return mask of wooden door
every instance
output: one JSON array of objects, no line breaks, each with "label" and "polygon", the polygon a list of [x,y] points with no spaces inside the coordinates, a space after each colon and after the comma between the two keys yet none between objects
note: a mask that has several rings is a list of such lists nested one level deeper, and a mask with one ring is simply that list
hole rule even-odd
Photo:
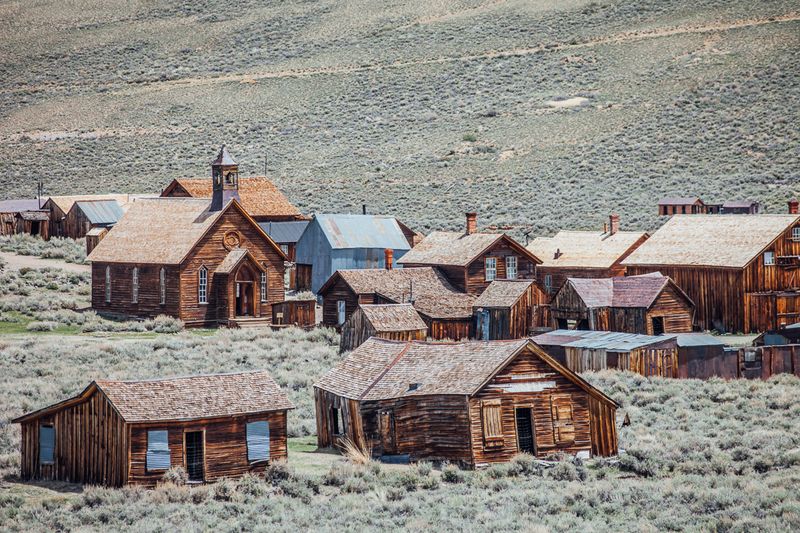
[{"label": "wooden door", "polygon": [[384,410],[380,412],[380,429],[382,452],[383,455],[390,455],[396,453],[395,422],[393,412],[392,410]]}]

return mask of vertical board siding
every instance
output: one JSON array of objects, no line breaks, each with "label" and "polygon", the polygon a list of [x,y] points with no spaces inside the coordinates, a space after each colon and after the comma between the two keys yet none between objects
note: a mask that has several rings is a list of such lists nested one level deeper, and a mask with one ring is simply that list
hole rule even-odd
[{"label": "vertical board siding", "polygon": [[[178,317],[180,312],[180,273],[178,266],[165,266],[166,274],[166,304],[161,306],[159,272],[163,265],[151,264],[129,264],[92,262],[92,287],[91,292],[92,308],[99,313],[149,318],[164,314]],[[139,267],[139,284],[138,303],[132,303],[132,272],[134,267]],[[111,277],[111,303],[105,303],[105,272],[107,265],[110,269]]]}]

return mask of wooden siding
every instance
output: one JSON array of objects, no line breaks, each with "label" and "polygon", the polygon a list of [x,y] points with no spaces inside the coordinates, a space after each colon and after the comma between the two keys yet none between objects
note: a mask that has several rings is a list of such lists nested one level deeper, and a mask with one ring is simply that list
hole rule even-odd
[{"label": "wooden siding", "polygon": [[476,308],[475,313],[476,324],[474,328],[476,340],[500,340],[524,338],[530,335],[531,329],[535,326],[537,303],[542,301],[544,297],[543,292],[533,283],[517,302],[507,308],[488,308],[483,311],[488,313],[489,327],[489,335],[487,339],[482,339],[482,330],[479,315],[481,311]]},{"label": "wooden siding", "polygon": [[474,323],[471,317],[460,319],[433,319],[425,315],[419,314],[428,327],[428,337],[434,340],[458,340],[474,338]]},{"label": "wooden siding", "polygon": [[340,276],[335,283],[327,289],[325,293],[321,295],[323,300],[322,307],[322,322],[323,326],[340,328],[343,325],[338,323],[338,306],[337,302],[341,300],[345,300],[345,321],[349,318],[358,307],[359,303],[373,303],[373,299],[371,295],[357,295]]},{"label": "wooden siding", "polygon": [[17,234],[23,234],[41,237],[43,240],[49,240],[49,230],[50,226],[48,221],[37,221],[25,220],[14,212],[8,212],[6,213],[0,213],[0,236],[9,236]]},{"label": "wooden siding", "polygon": [[316,300],[290,300],[288,301],[280,302],[272,305],[272,322],[276,325],[293,325],[304,328],[314,327],[316,323]]},{"label": "wooden siding", "polygon": [[800,322],[800,292],[769,292],[767,293],[751,293],[745,294],[744,299],[745,323],[749,324],[752,331],[773,331],[794,323]]},{"label": "wooden siding", "polygon": [[[22,479],[55,480],[78,483],[120,486],[127,482],[128,437],[125,423],[102,392],[95,391],[87,399],[65,407],[51,414],[21,424],[21,475]],[[39,425],[53,425],[55,433],[54,463],[44,465],[39,462]]]},{"label": "wooden siding", "polygon": [[376,337],[391,340],[403,341],[418,340],[425,340],[427,337],[427,328],[398,331],[377,331],[373,325],[365,316],[363,312],[356,310],[347,320],[342,328],[340,339],[340,352],[350,351],[358,347],[371,337]]},{"label": "wooden siding", "polygon": [[[342,438],[348,438],[361,449],[366,449],[367,444],[361,420],[360,406],[358,401],[339,396],[314,386],[315,411],[317,431],[318,448],[327,448],[339,446]],[[334,409],[339,409],[343,423],[339,434],[335,434],[332,416]]]},{"label": "wooden siding", "polygon": [[[155,264],[126,264],[93,262],[92,267],[92,289],[91,294],[92,308],[99,313],[150,318],[163,314],[179,317],[180,287],[180,274],[177,266],[166,266],[166,305],[160,305],[160,288],[159,273],[162,266]],[[139,282],[138,303],[132,303],[132,271],[134,267],[139,267]],[[111,303],[105,303],[105,274],[106,266],[110,266],[111,276]]]},{"label": "wooden siding", "polygon": [[286,411],[272,411],[244,416],[191,421],[176,421],[130,425],[130,468],[128,480],[130,484],[154,486],[161,480],[164,474],[163,470],[151,472],[146,471],[147,430],[167,430],[171,465],[185,467],[184,446],[184,433],[188,431],[204,431],[204,481],[211,482],[226,477],[240,476],[248,472],[262,473],[266,461],[249,462],[247,456],[246,426],[248,422],[265,420],[269,422],[270,461],[287,459]]},{"label": "wooden siding", "polygon": [[671,346],[647,347],[634,349],[628,352],[614,352],[598,349],[564,347],[566,366],[571,370],[577,373],[588,371],[596,371],[610,368],[637,373],[645,376],[678,377],[678,351],[673,342]]},{"label": "wooden siding", "polygon": [[667,285],[647,311],[645,323],[646,327],[644,333],[650,335],[654,335],[653,321],[652,319],[656,317],[662,317],[664,324],[664,333],[684,333],[693,331],[694,307],[679,292],[677,288],[671,284]]},{"label": "wooden siding", "polygon": [[49,225],[48,234],[52,237],[63,237],[67,236],[65,222],[66,214],[60,209],[56,203],[49,199],[42,205],[43,209],[48,210],[50,218],[48,225]]},{"label": "wooden siding", "polygon": [[[606,278],[626,275],[626,268],[619,266],[610,269],[590,268],[571,268],[547,267],[539,265],[537,268],[537,282],[546,298],[546,303],[552,302],[556,295],[566,282],[567,278]],[[545,284],[546,276],[550,276],[551,282],[549,292]]]}]

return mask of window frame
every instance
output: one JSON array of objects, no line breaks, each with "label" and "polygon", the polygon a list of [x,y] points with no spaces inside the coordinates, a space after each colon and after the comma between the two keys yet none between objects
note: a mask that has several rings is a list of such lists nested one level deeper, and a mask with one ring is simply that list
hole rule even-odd
[{"label": "window frame", "polygon": [[135,304],[139,303],[139,267],[133,267],[131,273],[131,303]]},{"label": "window frame", "polygon": [[268,286],[268,276],[266,271],[261,271],[259,279],[260,285],[259,284],[260,290],[260,302],[264,303],[267,302]]},{"label": "window frame", "polygon": [[[39,452],[39,465],[55,465],[56,434],[55,425],[51,423],[47,423],[45,424],[39,424],[39,434],[38,436],[39,440],[38,444]],[[42,430],[49,429],[52,433],[52,447],[50,459],[46,461],[42,458]]]},{"label": "window frame", "polygon": [[289,245],[287,244],[279,244],[279,246],[282,252],[288,257],[289,255]]},{"label": "window frame", "polygon": [[800,226],[796,226],[792,228],[791,236],[791,240],[795,242],[800,242]]},{"label": "window frame", "polygon": [[208,268],[203,264],[198,271],[198,305],[208,305]]},{"label": "window frame", "polygon": [[[146,429],[145,456],[145,473],[158,472],[166,472],[171,466],[171,450],[169,446],[169,432],[168,428],[152,428]],[[151,433],[166,433],[166,451],[168,466],[166,467],[151,468],[148,459],[150,449]]]},{"label": "window frame", "polygon": [[544,285],[545,291],[547,294],[551,294],[552,292],[553,287],[552,282],[552,274],[545,274],[543,283]]},{"label": "window frame", "polygon": [[[485,281],[489,281],[489,282],[493,281],[497,279],[497,258],[492,256],[484,258],[484,267]],[[490,270],[489,263],[492,262],[493,266]],[[489,272],[492,271],[492,275],[490,278]]]},{"label": "window frame", "polygon": [[159,271],[159,304],[162,306],[166,305],[166,271],[164,267],[161,267]]},{"label": "window frame", "polygon": [[[553,429],[553,437],[556,445],[565,445],[574,443],[576,438],[574,405],[571,394],[553,394],[551,397],[551,413]],[[569,407],[569,419],[561,417],[561,407]]]},{"label": "window frame", "polygon": [[[763,253],[763,262],[764,266],[774,266],[775,264],[775,255],[774,251],[772,251],[768,250]],[[769,256],[769,260],[768,262],[768,258]]]},{"label": "window frame", "polygon": [[331,435],[334,437],[340,437],[345,435],[344,418],[341,413],[341,408],[332,405],[331,410],[331,418],[332,422],[331,427]]},{"label": "window frame", "polygon": [[105,303],[110,305],[112,296],[111,279],[111,269],[108,264],[105,268],[105,278],[104,295]]},{"label": "window frame", "polygon": [[[271,448],[270,425],[269,420],[251,420],[246,423],[245,428],[245,437],[247,452],[247,460],[249,464],[252,464],[271,460]],[[266,457],[258,458],[251,458],[251,440],[255,441],[255,435],[253,439],[250,438],[250,427],[258,424],[266,424]]]},{"label": "window frame", "polygon": [[346,300],[337,300],[337,325],[339,326],[343,325],[346,320]]},{"label": "window frame", "polygon": [[[518,279],[518,257],[514,255],[510,255],[505,258],[506,275],[506,279],[510,280],[514,280]],[[513,270],[513,278],[509,273]],[[511,268],[513,262],[513,269]]]}]

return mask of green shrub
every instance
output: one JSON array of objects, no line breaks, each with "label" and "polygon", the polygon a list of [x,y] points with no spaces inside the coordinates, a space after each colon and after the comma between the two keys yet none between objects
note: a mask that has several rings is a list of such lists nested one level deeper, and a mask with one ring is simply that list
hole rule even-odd
[{"label": "green shrub", "polygon": [[188,474],[185,469],[181,466],[173,466],[163,475],[162,480],[165,482],[173,484],[177,486],[181,486],[185,485],[188,481]]},{"label": "green shrub", "polygon": [[463,471],[457,466],[453,464],[446,464],[442,469],[442,473],[441,477],[444,482],[449,483],[462,483],[465,479]]}]

